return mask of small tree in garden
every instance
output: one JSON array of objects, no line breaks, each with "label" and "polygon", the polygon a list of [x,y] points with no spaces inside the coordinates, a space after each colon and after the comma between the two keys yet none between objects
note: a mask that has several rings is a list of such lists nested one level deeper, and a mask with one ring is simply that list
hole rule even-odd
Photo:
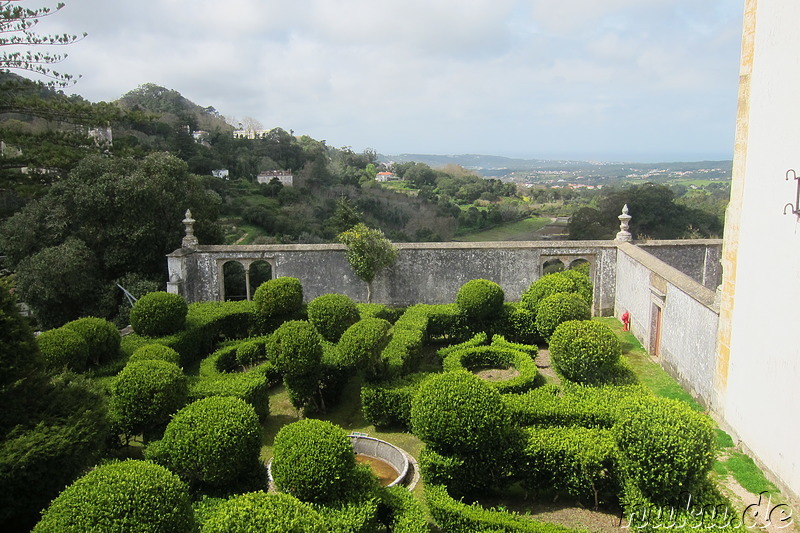
[{"label": "small tree in garden", "polygon": [[70,329],[81,335],[88,345],[89,351],[89,360],[92,364],[97,365],[117,357],[121,342],[121,337],[119,332],[114,324],[105,319],[94,317],[85,317],[66,323],[63,328]]},{"label": "small tree in garden", "polygon": [[146,294],[135,303],[130,313],[131,325],[136,332],[142,335],[154,337],[168,335],[181,330],[184,326],[188,309],[188,305],[181,295],[159,291]]},{"label": "small tree in garden", "polygon": [[483,279],[474,279],[462,285],[457,294],[456,303],[461,312],[470,320],[482,321],[499,315],[503,311],[504,294],[503,290],[497,283]]},{"label": "small tree in garden", "polygon": [[197,531],[188,488],[177,476],[162,466],[144,461],[130,460],[99,466],[66,488],[50,505],[44,512],[41,520],[32,531],[39,533],[50,533],[100,531],[111,533],[124,533],[134,531],[168,531],[177,533]]},{"label": "small tree in garden", "polygon": [[368,286],[367,301],[371,304],[372,292],[372,282],[380,272],[394,264],[397,258],[397,250],[379,229],[372,229],[360,223],[350,229],[338,235],[338,240],[347,246],[346,257],[351,267],[359,278],[366,282]]}]

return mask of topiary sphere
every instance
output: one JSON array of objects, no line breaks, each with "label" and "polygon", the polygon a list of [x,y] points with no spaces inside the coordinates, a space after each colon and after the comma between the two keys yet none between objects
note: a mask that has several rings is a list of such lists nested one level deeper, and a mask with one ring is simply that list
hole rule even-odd
[{"label": "topiary sphere", "polygon": [[330,342],[338,342],[343,333],[351,326],[360,320],[360,316],[356,305],[348,296],[341,294],[326,294],[313,299],[308,306],[308,318],[324,339]]},{"label": "topiary sphere", "polygon": [[41,353],[48,368],[58,370],[68,369],[79,372],[85,369],[89,356],[89,345],[80,334],[71,329],[63,327],[42,332],[36,339]]},{"label": "topiary sphere", "polygon": [[621,349],[619,341],[615,333],[607,326],[599,322],[588,320],[574,320],[564,322],[558,325],[551,336],[549,346],[551,358],[555,368],[562,376],[571,381],[587,383],[595,382],[602,379],[610,367],[619,361],[621,354]]},{"label": "topiary sphere", "polygon": [[153,444],[154,450],[148,449],[148,456],[168,467],[186,481],[221,488],[232,485],[241,480],[252,477],[256,471],[263,467],[259,461],[262,431],[257,414],[253,407],[242,399],[228,396],[213,396],[193,402],[179,411],[168,424],[162,440]]},{"label": "topiary sphere", "polygon": [[181,357],[179,353],[171,347],[159,344],[149,344],[141,347],[134,351],[130,357],[129,362],[148,360],[159,360],[168,362],[179,366]]},{"label": "topiary sphere", "polygon": [[145,336],[155,337],[168,335],[180,331],[184,326],[189,307],[181,295],[159,291],[146,294],[136,301],[130,313],[131,325],[136,332]]},{"label": "topiary sphere", "polygon": [[280,372],[290,375],[300,375],[314,372],[319,367],[322,356],[321,338],[318,332],[308,321],[289,321],[283,323],[270,337],[267,344],[267,351],[273,359]]},{"label": "topiary sphere", "polygon": [[107,320],[101,318],[91,317],[85,317],[67,323],[62,327],[70,329],[81,335],[88,345],[89,351],[89,360],[96,365],[116,358],[119,352],[121,337],[115,325]]},{"label": "topiary sphere", "polygon": [[569,320],[588,320],[591,316],[591,310],[589,306],[581,296],[575,293],[557,293],[543,299],[539,304],[535,322],[537,330],[544,340],[549,342],[550,337],[558,325]]},{"label": "topiary sphere", "polygon": [[691,409],[688,405],[674,400],[659,398],[643,398],[624,410],[612,430],[620,453],[618,463],[625,478],[635,483],[647,499],[656,503],[665,503],[676,500],[681,494],[691,493],[696,486],[705,480],[715,458],[715,437],[713,425],[708,417]]},{"label": "topiary sphere", "polygon": [[356,473],[356,463],[352,444],[344,429],[327,421],[314,419],[304,419],[282,427],[276,436],[274,442],[274,452],[271,468],[272,477],[279,490],[290,494],[303,501],[323,504],[341,501],[344,495],[350,493],[359,478]]},{"label": "topiary sphere", "polygon": [[367,318],[354,324],[343,333],[337,345],[339,354],[338,361],[339,365],[346,368],[353,368],[364,365],[368,365],[379,359],[380,355],[388,340],[388,335],[391,325],[388,321],[378,318]]},{"label": "topiary sphere", "polygon": [[459,289],[456,299],[456,303],[459,309],[470,319],[481,320],[496,316],[502,312],[504,297],[504,293],[501,287],[497,283],[483,279],[474,279],[466,283]]},{"label": "topiary sphere", "polygon": [[328,531],[328,527],[322,516],[311,506],[288,494],[277,493],[269,494],[259,491],[235,496],[216,506],[203,524],[203,533],[228,533],[233,532],[283,533],[290,531],[294,533],[323,533]]},{"label": "topiary sphere", "polygon": [[128,363],[111,384],[109,404],[109,416],[120,432],[130,435],[135,435],[158,427],[168,422],[170,416],[186,403],[188,391],[187,379],[180,368],[175,364],[160,360],[141,360]]},{"label": "topiary sphere", "polygon": [[480,378],[466,371],[454,371],[434,375],[424,381],[413,398],[411,409],[411,425],[414,434],[438,452],[444,454],[466,455],[479,454],[498,448],[504,443],[511,427],[511,420],[498,391]]},{"label": "topiary sphere", "polygon": [[303,301],[303,289],[299,279],[291,277],[278,277],[261,284],[255,292],[253,297],[256,313],[266,318],[285,317],[293,315],[301,308]]},{"label": "topiary sphere", "polygon": [[247,341],[249,342],[240,343],[236,349],[236,360],[239,365],[244,366],[249,366],[260,360],[265,359],[265,346],[263,342]]},{"label": "topiary sphere", "polygon": [[188,487],[174,474],[162,466],[145,461],[129,460],[122,462],[114,462],[97,467],[67,487],[50,505],[44,512],[41,520],[32,530],[37,533],[92,532],[114,533],[145,532],[197,532]]},{"label": "topiary sphere", "polygon": [[[565,275],[564,272],[557,272],[542,276],[531,284],[527,290],[521,295],[520,300],[521,305],[536,314],[539,305],[541,301],[548,297],[558,293],[579,293],[580,289],[572,275]],[[591,299],[587,303],[591,304]]]}]

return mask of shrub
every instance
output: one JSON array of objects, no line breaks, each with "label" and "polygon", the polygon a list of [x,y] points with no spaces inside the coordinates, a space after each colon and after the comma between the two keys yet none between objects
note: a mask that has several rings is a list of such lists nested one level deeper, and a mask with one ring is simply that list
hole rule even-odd
[{"label": "shrub", "polygon": [[657,503],[665,503],[677,498],[681,493],[689,492],[705,478],[713,463],[715,455],[715,439],[713,426],[708,417],[694,411],[686,404],[673,400],[658,398],[645,398],[640,401],[631,403],[622,413],[612,430],[620,452],[619,462],[623,475],[638,486],[644,496]]},{"label": "shrub", "polygon": [[315,328],[309,323],[304,321],[289,321],[282,324],[269,339],[267,346],[267,350],[275,360],[275,364],[281,372],[291,375],[299,375],[311,372],[318,368],[322,356],[321,339]]},{"label": "shrub", "polygon": [[349,327],[359,321],[360,317],[356,304],[348,297],[342,294],[326,294],[313,299],[308,306],[308,318],[324,339],[335,343]]},{"label": "shrub", "polygon": [[575,285],[575,292],[577,293],[591,306],[593,299],[593,285],[589,273],[589,263],[582,263],[585,267],[585,273],[583,268],[575,269],[571,269],[561,272],[563,276],[573,281]]},{"label": "shrub", "polygon": [[288,494],[267,494],[260,491],[237,495],[217,505],[203,525],[202,533],[227,533],[233,531],[244,533],[283,533],[289,531],[296,533],[323,533],[329,531],[324,519],[311,505],[302,502]]},{"label": "shrub", "polygon": [[114,324],[105,319],[93,317],[85,317],[68,323],[63,326],[72,330],[81,335],[86,342],[89,350],[89,359],[94,365],[98,365],[106,361],[116,358],[119,352],[121,339],[119,332]]},{"label": "shrub", "polygon": [[159,360],[168,362],[176,365],[180,365],[180,354],[173,349],[167,346],[159,344],[148,344],[135,350],[128,360],[130,362],[146,360]]},{"label": "shrub", "polygon": [[563,322],[570,320],[588,320],[591,315],[591,310],[584,300],[578,295],[573,293],[557,293],[543,299],[539,304],[536,317],[536,328],[542,337],[549,342],[550,337],[557,326]]},{"label": "shrub", "polygon": [[421,501],[416,498],[403,486],[391,486],[381,491],[381,503],[383,507],[388,508],[388,520],[386,520],[387,530],[396,533],[428,533],[429,531],[427,515]]},{"label": "shrub", "polygon": [[347,368],[374,366],[380,357],[380,353],[385,347],[389,339],[387,334],[392,325],[387,321],[377,318],[368,318],[355,323],[342,334],[338,344],[340,366]]},{"label": "shrub", "polygon": [[267,281],[258,287],[254,294],[253,298],[256,313],[267,318],[287,317],[293,315],[301,308],[303,301],[303,289],[299,279],[291,277],[279,277]]},{"label": "shrub", "polygon": [[536,314],[519,303],[508,303],[504,305],[504,310],[499,327],[495,327],[495,331],[503,335],[511,341],[526,344],[537,344],[541,339],[535,324]]},{"label": "shrub", "polygon": [[466,455],[488,452],[503,446],[510,428],[510,417],[501,399],[500,393],[478,377],[462,371],[432,375],[421,384],[412,402],[411,417],[413,433],[423,441],[441,453],[448,454],[452,453]]},{"label": "shrub", "polygon": [[517,376],[501,381],[486,381],[489,385],[503,393],[521,393],[535,387],[538,370],[535,363],[528,353],[504,347],[494,346],[479,346],[458,350],[450,353],[443,361],[443,370],[448,371],[466,370],[471,371],[483,368],[514,368],[519,372]]},{"label": "shrub", "polygon": [[36,339],[41,353],[48,368],[61,371],[65,368],[75,371],[81,371],[85,369],[89,355],[89,346],[82,336],[73,330],[62,327],[42,332]]},{"label": "shrub", "polygon": [[125,533],[133,531],[148,531],[192,532],[196,531],[193,512],[187,487],[177,476],[161,466],[144,461],[131,460],[111,463],[96,468],[66,488],[43,513],[42,518],[33,531],[37,533],[51,532],[55,533],[96,531]]},{"label": "shrub", "polygon": [[274,442],[274,453],[271,469],[272,477],[278,489],[288,493],[303,501],[324,504],[329,504],[351,500],[356,493],[363,491],[362,478],[356,474],[357,467],[350,439],[342,428],[324,420],[304,419],[282,427],[276,436]]},{"label": "shrub", "polygon": [[430,374],[424,373],[416,373],[400,377],[387,382],[372,384],[364,384],[361,389],[361,409],[365,420],[377,427],[399,426],[406,430],[411,428],[411,410],[412,400],[420,384]]},{"label": "shrub", "polygon": [[428,316],[431,308],[436,306],[418,304],[408,308],[395,324],[392,330],[392,337],[381,355],[382,369],[374,375],[368,377],[373,380],[388,379],[399,376],[410,371],[415,365],[420,355],[426,337],[429,321]]},{"label": "shrub", "polygon": [[236,362],[243,367],[247,367],[252,365],[258,361],[266,358],[264,342],[248,341],[239,344],[236,350]]},{"label": "shrub", "polygon": [[135,303],[130,313],[131,325],[136,332],[142,335],[154,337],[172,334],[183,329],[188,311],[188,306],[181,295],[158,291],[146,294]]},{"label": "shrub", "polygon": [[191,484],[221,488],[231,488],[241,484],[256,483],[264,468],[259,461],[262,433],[257,414],[252,406],[239,398],[215,396],[195,401],[179,411],[168,424],[162,440],[151,444],[146,451],[147,457],[163,464]]},{"label": "shrub", "polygon": [[568,533],[575,530],[563,526],[535,521],[527,516],[522,516],[515,513],[492,509],[486,509],[476,504],[470,505],[454,499],[449,495],[445,486],[433,484],[425,484],[425,498],[432,516],[441,529],[450,533],[473,533],[479,531],[500,531],[510,533]]},{"label": "shrub", "polygon": [[471,320],[483,321],[501,313],[504,300],[504,294],[502,289],[497,283],[483,279],[474,279],[466,283],[459,289],[456,299],[456,303],[459,309]]},{"label": "shrub", "polygon": [[604,378],[609,368],[618,362],[621,355],[621,349],[619,341],[615,333],[607,326],[599,322],[588,320],[572,320],[558,324],[550,339],[550,352],[554,368],[564,377],[572,381],[589,383],[598,382]]},{"label": "shrub", "polygon": [[479,332],[469,339],[461,343],[445,347],[438,350],[437,353],[441,359],[446,358],[450,353],[467,348],[485,345],[488,341],[488,335],[484,332]]},{"label": "shrub", "polygon": [[499,334],[495,334],[492,338],[491,346],[507,348],[523,352],[529,355],[533,360],[538,354],[538,346],[513,342],[509,341],[503,336]]},{"label": "shrub", "polygon": [[620,488],[619,480],[616,469],[616,447],[610,430],[578,427],[548,427],[546,428],[531,428],[526,431],[527,445],[522,453],[522,459],[515,473],[520,480],[522,487],[528,490],[568,495],[579,499],[595,508],[601,503],[615,498]]},{"label": "shrub", "polygon": [[187,397],[187,378],[176,364],[160,360],[142,360],[129,363],[116,377],[110,386],[109,416],[118,431],[130,436],[156,429],[168,422],[170,416],[185,404]]},{"label": "shrub", "polygon": [[[576,272],[568,274],[564,272],[558,272],[550,274],[544,275],[532,283],[528,289],[521,295],[520,302],[522,306],[535,313],[538,311],[538,306],[542,300],[557,293],[572,293],[579,294],[589,306],[592,302],[591,293],[591,282],[588,277]],[[588,300],[586,290],[588,282]]]},{"label": "shrub", "polygon": [[270,380],[262,368],[254,368],[247,372],[240,372],[225,374],[217,374],[208,377],[204,376],[194,383],[188,395],[191,401],[213,396],[227,396],[242,399],[253,407],[261,420],[265,420],[269,413],[269,394]]},{"label": "shrub", "polygon": [[457,305],[453,303],[454,304],[430,305],[428,315],[429,319],[428,329],[428,333],[431,338],[444,338],[453,342],[457,342],[469,336],[469,329],[466,318]]}]

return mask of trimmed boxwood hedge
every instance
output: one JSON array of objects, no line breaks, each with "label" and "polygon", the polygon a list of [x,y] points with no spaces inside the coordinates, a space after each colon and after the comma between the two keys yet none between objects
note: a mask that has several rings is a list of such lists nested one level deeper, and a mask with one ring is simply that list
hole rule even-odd
[{"label": "trimmed boxwood hedge", "polygon": [[520,302],[522,306],[537,314],[539,305],[544,299],[557,293],[571,293],[578,294],[587,305],[591,306],[592,302],[592,291],[591,280],[585,275],[576,271],[570,271],[570,273],[562,272],[558,272],[545,275],[534,281],[525,292],[521,295]]},{"label": "trimmed boxwood hedge", "polygon": [[492,387],[503,393],[521,393],[535,387],[538,370],[535,363],[528,353],[509,348],[497,346],[478,346],[465,348],[451,352],[443,361],[443,370],[450,371],[464,370],[471,371],[482,368],[504,368],[513,367],[520,373],[515,377],[502,381],[485,381]]},{"label": "trimmed boxwood hedge", "polygon": [[588,304],[578,294],[570,293],[557,293],[543,299],[538,306],[535,323],[538,331],[544,340],[549,341],[552,334],[556,327],[563,322],[570,320],[588,320],[591,316],[591,310]]},{"label": "trimmed boxwood hedge", "polygon": [[274,439],[274,452],[271,468],[272,477],[278,490],[289,493],[303,501],[314,503],[327,504],[350,501],[354,495],[362,491],[363,478],[356,473],[357,467],[351,441],[344,430],[328,421],[313,419],[303,419],[282,427]]},{"label": "trimmed boxwood hedge", "polygon": [[131,436],[157,430],[169,421],[170,416],[186,403],[188,390],[186,377],[177,365],[161,360],[141,360],[128,363],[116,377],[110,386],[109,417],[118,432]]},{"label": "trimmed boxwood hedge", "polygon": [[262,491],[237,495],[217,505],[209,515],[202,528],[203,533],[229,533],[233,531],[241,533],[325,533],[329,530],[322,516],[310,505],[288,494],[268,494]]},{"label": "trimmed boxwood hedge", "polygon": [[67,369],[79,372],[85,369],[89,355],[89,347],[83,336],[71,329],[63,327],[45,331],[36,337],[37,344],[48,369],[59,370]]},{"label": "trimmed boxwood hedge", "polygon": [[372,376],[367,376],[374,381],[378,381],[400,376],[411,371],[416,365],[427,337],[428,319],[430,309],[435,306],[423,304],[418,304],[408,308],[393,326],[391,339],[381,354],[381,369]]},{"label": "trimmed boxwood hedge", "polygon": [[375,366],[378,362],[381,353],[389,340],[388,333],[392,325],[387,321],[377,318],[370,318],[360,320],[348,328],[341,336],[337,346],[339,353],[339,366],[346,368],[362,368]]},{"label": "trimmed boxwood hedge", "polygon": [[598,504],[615,500],[620,490],[620,482],[617,474],[616,463],[617,450],[611,430],[579,427],[550,427],[542,428],[534,427],[526,430],[527,441],[515,473],[523,488],[534,493],[557,494],[567,494],[582,501],[584,506],[597,508]]},{"label": "trimmed boxwood hedge", "polygon": [[498,391],[476,376],[464,371],[434,374],[421,383],[417,392],[412,401],[411,418],[413,433],[424,442],[439,452],[445,454],[478,455],[485,452],[490,454],[505,445],[511,426],[510,417]]},{"label": "trimmed boxwood hedge", "polygon": [[541,522],[510,512],[484,508],[476,504],[469,505],[452,498],[444,486],[426,483],[424,495],[431,514],[434,520],[441,529],[449,533],[470,533],[492,531],[511,533],[570,533],[575,530],[563,526]]},{"label": "trimmed boxwood hedge", "polygon": [[588,320],[570,320],[557,325],[551,337],[549,345],[552,363],[554,367],[562,377],[572,381],[586,383],[594,383],[603,380],[613,366],[619,362],[622,352],[618,338],[611,328],[600,322]]},{"label": "trimmed boxwood hedge", "polygon": [[85,317],[66,323],[63,327],[74,331],[83,337],[87,344],[89,351],[89,360],[92,364],[97,365],[116,358],[119,353],[121,338],[120,334],[115,325],[107,320],[101,318],[91,317]]},{"label": "trimmed boxwood hedge", "polygon": [[619,462],[622,474],[637,485],[645,497],[657,503],[665,503],[676,499],[683,493],[693,491],[706,477],[714,462],[716,442],[713,425],[708,417],[694,411],[686,404],[675,400],[660,398],[650,398],[645,401],[633,402],[622,409],[618,420],[612,429],[615,440],[620,451]]},{"label": "trimmed boxwood hedge", "polygon": [[396,533],[429,533],[429,529],[426,511],[421,501],[416,498],[404,486],[396,485],[391,487],[387,487],[380,492],[381,506],[389,511],[380,514],[388,515],[388,520],[384,521],[389,532]]},{"label": "trimmed boxwood hedge", "polygon": [[488,342],[489,336],[484,332],[479,332],[467,340],[457,344],[444,347],[437,350],[437,355],[444,360],[450,353],[471,347],[482,346]]},{"label": "trimmed boxwood hedge", "polygon": [[523,352],[529,355],[534,360],[538,354],[538,346],[509,341],[502,335],[496,334],[492,336],[491,346],[507,348]]},{"label": "trimmed boxwood hedge", "polygon": [[355,302],[345,295],[341,294],[324,294],[313,299],[308,305],[307,309],[309,322],[314,326],[324,339],[330,342],[338,342],[343,333],[351,326],[361,319]]},{"label": "trimmed boxwood hedge", "polygon": [[184,328],[188,309],[186,302],[181,295],[159,291],[145,294],[134,305],[130,313],[131,325],[136,332],[144,336],[157,337],[172,334]]},{"label": "trimmed boxwood hedge", "polygon": [[144,532],[197,532],[188,489],[178,476],[161,466],[145,461],[129,460],[122,462],[113,462],[97,467],[65,489],[43,513],[41,521],[33,528],[34,533],[92,532],[115,533]]},{"label": "trimmed boxwood hedge", "polygon": [[215,396],[195,401],[179,411],[168,424],[162,440],[151,443],[146,450],[146,457],[166,466],[190,484],[226,489],[263,482],[264,469],[259,460],[262,430],[257,414],[252,406],[239,398]]},{"label": "trimmed boxwood hedge", "polygon": [[129,362],[144,360],[159,360],[168,362],[176,365],[180,365],[180,354],[170,347],[160,344],[148,344],[139,348],[132,353],[128,361]]},{"label": "trimmed boxwood hedge", "polygon": [[267,281],[260,285],[255,292],[253,298],[256,313],[266,318],[287,317],[291,316],[298,312],[303,302],[303,288],[299,279],[291,277],[279,277]]},{"label": "trimmed boxwood hedge", "polygon": [[361,389],[361,409],[365,420],[377,427],[398,426],[406,430],[411,428],[411,410],[412,400],[421,382],[432,374],[426,373],[413,373],[385,382],[364,384]]},{"label": "trimmed boxwood hedge", "polygon": [[501,287],[496,283],[492,281],[484,279],[473,279],[461,286],[457,294],[456,300],[456,304],[460,311],[470,320],[483,321],[499,315],[502,310],[504,299],[504,293]]}]

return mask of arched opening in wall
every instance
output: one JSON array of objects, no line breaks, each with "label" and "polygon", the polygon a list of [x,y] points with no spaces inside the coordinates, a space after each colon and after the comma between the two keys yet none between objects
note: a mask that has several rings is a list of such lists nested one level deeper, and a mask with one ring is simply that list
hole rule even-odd
[{"label": "arched opening in wall", "polygon": [[579,258],[572,261],[569,265],[569,269],[578,271],[586,275],[591,277],[591,263],[587,259],[583,258]]},{"label": "arched opening in wall", "polygon": [[272,267],[267,261],[261,260],[252,262],[249,268],[250,292],[251,298],[259,286],[263,283],[271,279],[272,279]]},{"label": "arched opening in wall", "polygon": [[237,261],[229,261],[224,263],[222,271],[224,287],[224,301],[239,300],[243,300],[247,299],[245,270],[242,264]]},{"label": "arched opening in wall", "polygon": [[553,258],[546,261],[542,264],[542,275],[545,275],[565,270],[564,264],[561,260],[557,258]]}]

